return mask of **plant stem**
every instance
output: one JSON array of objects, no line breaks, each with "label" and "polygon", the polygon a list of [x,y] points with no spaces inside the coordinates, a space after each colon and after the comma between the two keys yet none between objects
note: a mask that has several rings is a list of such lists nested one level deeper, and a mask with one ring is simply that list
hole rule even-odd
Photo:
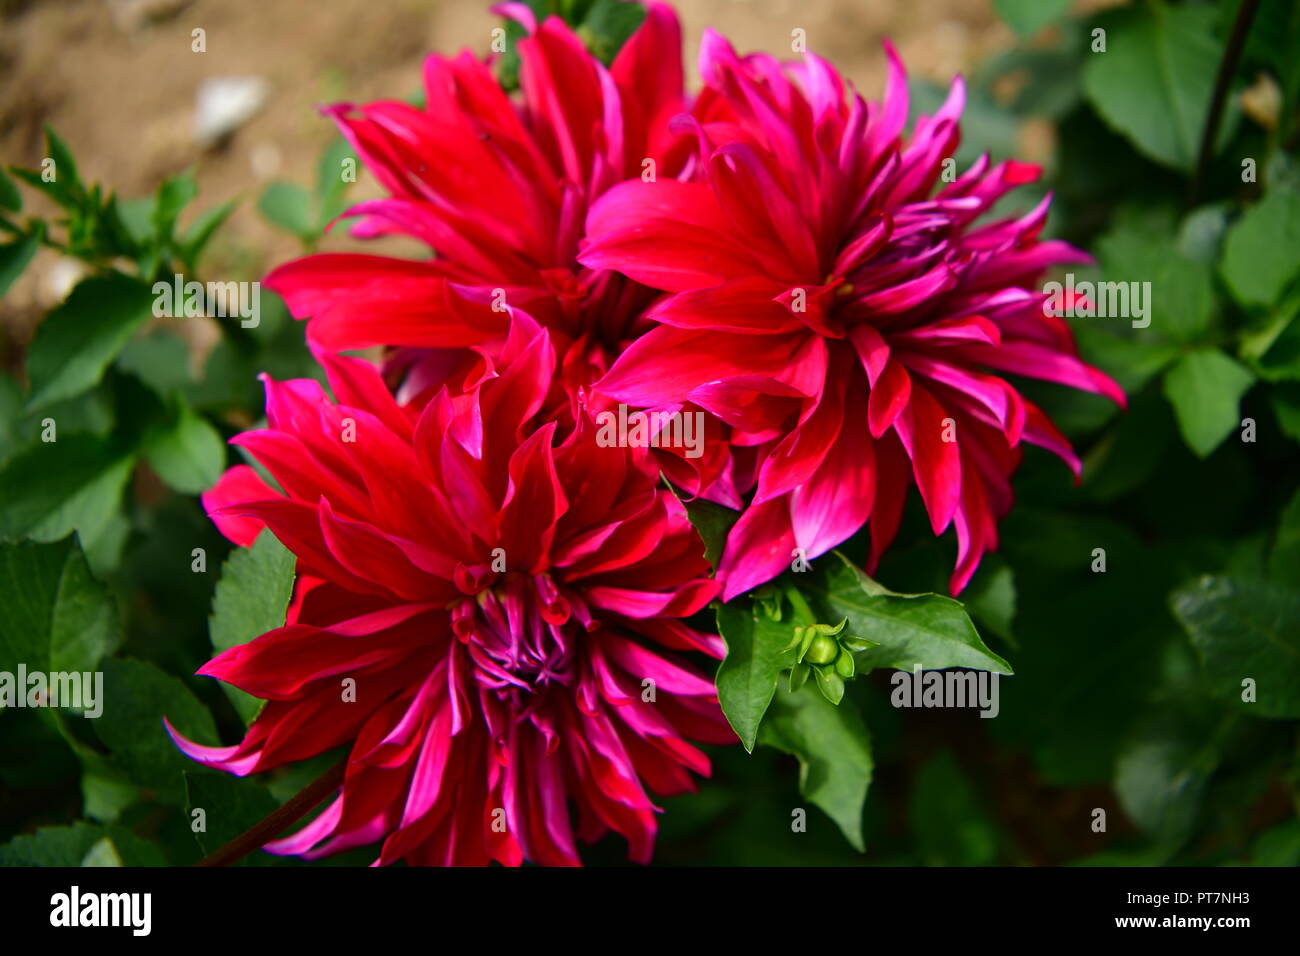
[{"label": "plant stem", "polygon": [[196,863],[196,867],[218,867],[232,865],[264,845],[277,835],[299,820],[331,794],[343,783],[347,762],[345,757],[284,804],[250,829]]},{"label": "plant stem", "polygon": [[791,588],[784,592],[793,606],[796,616],[806,618],[809,623],[817,623],[817,618],[807,602],[797,589]]},{"label": "plant stem", "polygon": [[1260,0],[1242,0],[1237,12],[1232,31],[1219,66],[1210,107],[1203,130],[1197,165],[1189,190],[1189,204],[1194,204],[1201,190],[1207,175],[1221,123],[1229,87],[1241,57],[1250,28],[1259,6]]}]

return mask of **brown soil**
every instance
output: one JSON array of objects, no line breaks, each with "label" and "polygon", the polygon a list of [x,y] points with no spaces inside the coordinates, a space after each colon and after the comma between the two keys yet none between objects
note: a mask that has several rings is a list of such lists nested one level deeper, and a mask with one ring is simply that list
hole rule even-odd
[{"label": "brown soil", "polygon": [[[421,58],[426,51],[486,50],[496,20],[483,0],[56,0],[0,0],[0,163],[38,166],[43,154],[41,127],[48,122],[70,144],[85,179],[103,181],[125,196],[145,194],[163,177],[195,165],[201,193],[188,215],[234,197],[243,202],[213,248],[212,259],[226,273],[254,275],[297,252],[297,243],[263,223],[254,205],[265,183],[277,177],[308,184],[333,129],[316,111],[325,102],[404,96],[418,89]],[[1014,40],[1009,30],[997,21],[988,0],[681,0],[688,60],[693,60],[703,28],[711,25],[731,37],[738,48],[789,53],[792,29],[804,28],[809,48],[832,59],[866,94],[876,96],[883,80],[882,37],[892,36],[911,71],[943,82]],[[267,104],[220,149],[196,145],[191,132],[197,90],[205,79],[219,76],[259,76],[271,86]],[[0,321],[20,343],[67,283],[53,254],[43,253],[0,305]],[[206,30],[206,53],[192,52],[192,30]],[[345,246],[351,241],[340,235],[328,238],[325,248]],[[363,174],[360,195],[373,188]]]}]

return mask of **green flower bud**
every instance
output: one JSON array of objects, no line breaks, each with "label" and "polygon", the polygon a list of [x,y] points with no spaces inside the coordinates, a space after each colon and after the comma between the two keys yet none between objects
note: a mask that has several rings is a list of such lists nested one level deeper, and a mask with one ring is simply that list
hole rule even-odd
[{"label": "green flower bud", "polygon": [[803,659],[807,664],[820,665],[828,664],[836,660],[840,653],[840,648],[834,638],[823,634],[817,634],[811,643]]}]

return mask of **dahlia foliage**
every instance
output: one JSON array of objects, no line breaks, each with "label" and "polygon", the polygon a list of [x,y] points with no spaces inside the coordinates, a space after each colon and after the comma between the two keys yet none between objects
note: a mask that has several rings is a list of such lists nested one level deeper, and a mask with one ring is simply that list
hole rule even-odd
[{"label": "dahlia foliage", "polygon": [[[940,176],[957,143],[964,88],[956,81],[944,106],[909,132],[904,69],[891,48],[884,100],[869,103],[816,55],[794,63],[738,54],[711,32],[700,50],[700,94],[685,96],[679,23],[668,6],[649,4],[645,21],[606,68],[563,21],[510,3],[502,10],[523,26],[517,96],[500,85],[491,59],[430,57],[422,109],[394,100],[328,110],[388,195],[348,210],[356,236],[406,235],[430,248],[421,261],[352,254],[315,255],[278,267],[267,280],[302,319],[334,396],[311,380],[266,381],[267,426],[234,439],[276,482],[240,465],[204,497],[211,517],[239,545],[268,529],[297,557],[297,582],[286,625],[222,653],[200,671],[268,701],[238,745],[212,748],[176,738],[194,760],[240,775],[348,747],[343,790],[313,822],[267,849],[312,857],[379,843],[378,863],[578,863],[577,843],[617,830],[640,862],[652,855],[657,796],[684,791],[710,764],[695,744],[734,741],[702,662],[723,656],[724,641],[685,619],[776,578],[797,554],[813,559],[868,527],[870,568],[895,535],[910,487],[915,483],[935,534],[956,527],[955,594],[996,542],[1023,441],[1046,447],[1080,469],[1066,439],[1003,375],[1036,377],[1125,400],[1116,384],[1078,359],[1068,327],[1045,312],[1038,285],[1047,267],[1087,259],[1068,244],[1038,240],[1048,202],[1019,219],[986,219],[994,202],[1038,173],[1022,163],[980,161],[947,182]],[[703,455],[602,439],[599,418],[617,406],[705,418]],[[678,495],[712,500],[740,511],[714,575]],[[337,351],[382,347],[380,367]]]}]

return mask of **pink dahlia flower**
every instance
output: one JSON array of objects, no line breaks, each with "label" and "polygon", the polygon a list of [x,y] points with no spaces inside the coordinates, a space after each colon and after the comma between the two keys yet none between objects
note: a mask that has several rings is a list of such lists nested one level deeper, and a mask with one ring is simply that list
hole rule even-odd
[{"label": "pink dahlia flower", "polygon": [[916,483],[936,535],[955,524],[959,552],[950,585],[955,594],[965,586],[985,551],[997,545],[996,522],[1011,505],[1010,479],[1024,441],[1051,449],[1078,474],[1078,460],[1061,434],[1001,373],[1024,374],[1125,400],[1114,381],[1079,361],[1071,332],[1062,320],[1045,315],[1038,283],[1047,266],[1089,259],[1062,241],[1039,241],[1048,201],[1021,218],[979,222],[1004,193],[1037,177],[1038,168],[1010,161],[992,167],[985,156],[953,181],[938,185],[943,164],[957,147],[965,89],[958,78],[942,108],[903,136],[909,108],[904,69],[891,47],[884,102],[869,104],[816,55],[788,65],[766,56],[739,57],[724,39],[709,31],[699,56],[705,85],[692,116],[676,120],[673,128],[694,133],[700,161],[690,181],[625,182],[594,203],[580,260],[591,269],[612,270],[668,293],[648,314],[659,326],[630,345],[596,389],[633,406],[693,401],[730,426],[737,487],[754,495],[729,537],[720,566],[727,599],[779,574],[799,547],[812,558],[847,539],[871,519],[870,567],[895,534],[909,487]]},{"label": "pink dahlia flower", "polygon": [[314,858],[382,840],[379,864],[579,863],[575,844],[615,830],[628,839],[632,859],[646,862],[653,848],[656,806],[647,790],[668,795],[692,788],[691,773],[708,774],[709,760],[693,743],[731,740],[710,679],[679,658],[682,651],[721,656],[721,641],[682,623],[716,594],[697,535],[643,453],[598,445],[585,418],[566,434],[536,419],[555,370],[555,352],[544,330],[519,315],[488,378],[465,394],[442,391],[417,412],[394,401],[375,369],[362,360],[322,356],[337,403],[314,380],[266,381],[268,426],[234,439],[264,464],[284,491],[273,491],[245,466],[232,470],[204,501],[220,527],[241,544],[267,526],[297,557],[298,581],[287,624],[223,653],[199,670],[268,701],[238,745],[208,748],[173,735],[186,754],[205,764],[244,776],[347,745],[346,774],[340,795],[315,820],[267,849]]},{"label": "pink dahlia flower", "polygon": [[[424,67],[425,104],[422,109],[397,101],[338,105],[327,110],[389,196],[349,208],[345,217],[359,217],[351,233],[364,238],[401,233],[429,247],[431,257],[418,261],[363,254],[315,254],[278,267],[265,279],[298,318],[310,318],[308,338],[330,352],[379,346],[388,349],[386,377],[403,402],[423,400],[446,383],[456,390],[468,387],[503,346],[511,323],[505,306],[525,310],[551,333],[561,363],[547,404],[564,414],[591,396],[578,396],[648,324],[641,316],[657,293],[612,271],[586,268],[576,261],[589,202],[627,177],[678,175],[690,155],[690,141],[670,131],[669,120],[685,108],[679,22],[669,6],[651,2],[645,20],[607,69],[587,51],[581,39],[557,16],[538,23],[527,5],[507,3],[500,8],[530,31],[519,44],[520,98],[512,99],[496,80],[492,64],[465,52],[452,59],[430,55]],[[739,504],[717,479],[726,462],[726,441],[715,419],[698,461],[667,450],[657,457],[675,482],[693,493],[713,484],[720,501]]]}]

